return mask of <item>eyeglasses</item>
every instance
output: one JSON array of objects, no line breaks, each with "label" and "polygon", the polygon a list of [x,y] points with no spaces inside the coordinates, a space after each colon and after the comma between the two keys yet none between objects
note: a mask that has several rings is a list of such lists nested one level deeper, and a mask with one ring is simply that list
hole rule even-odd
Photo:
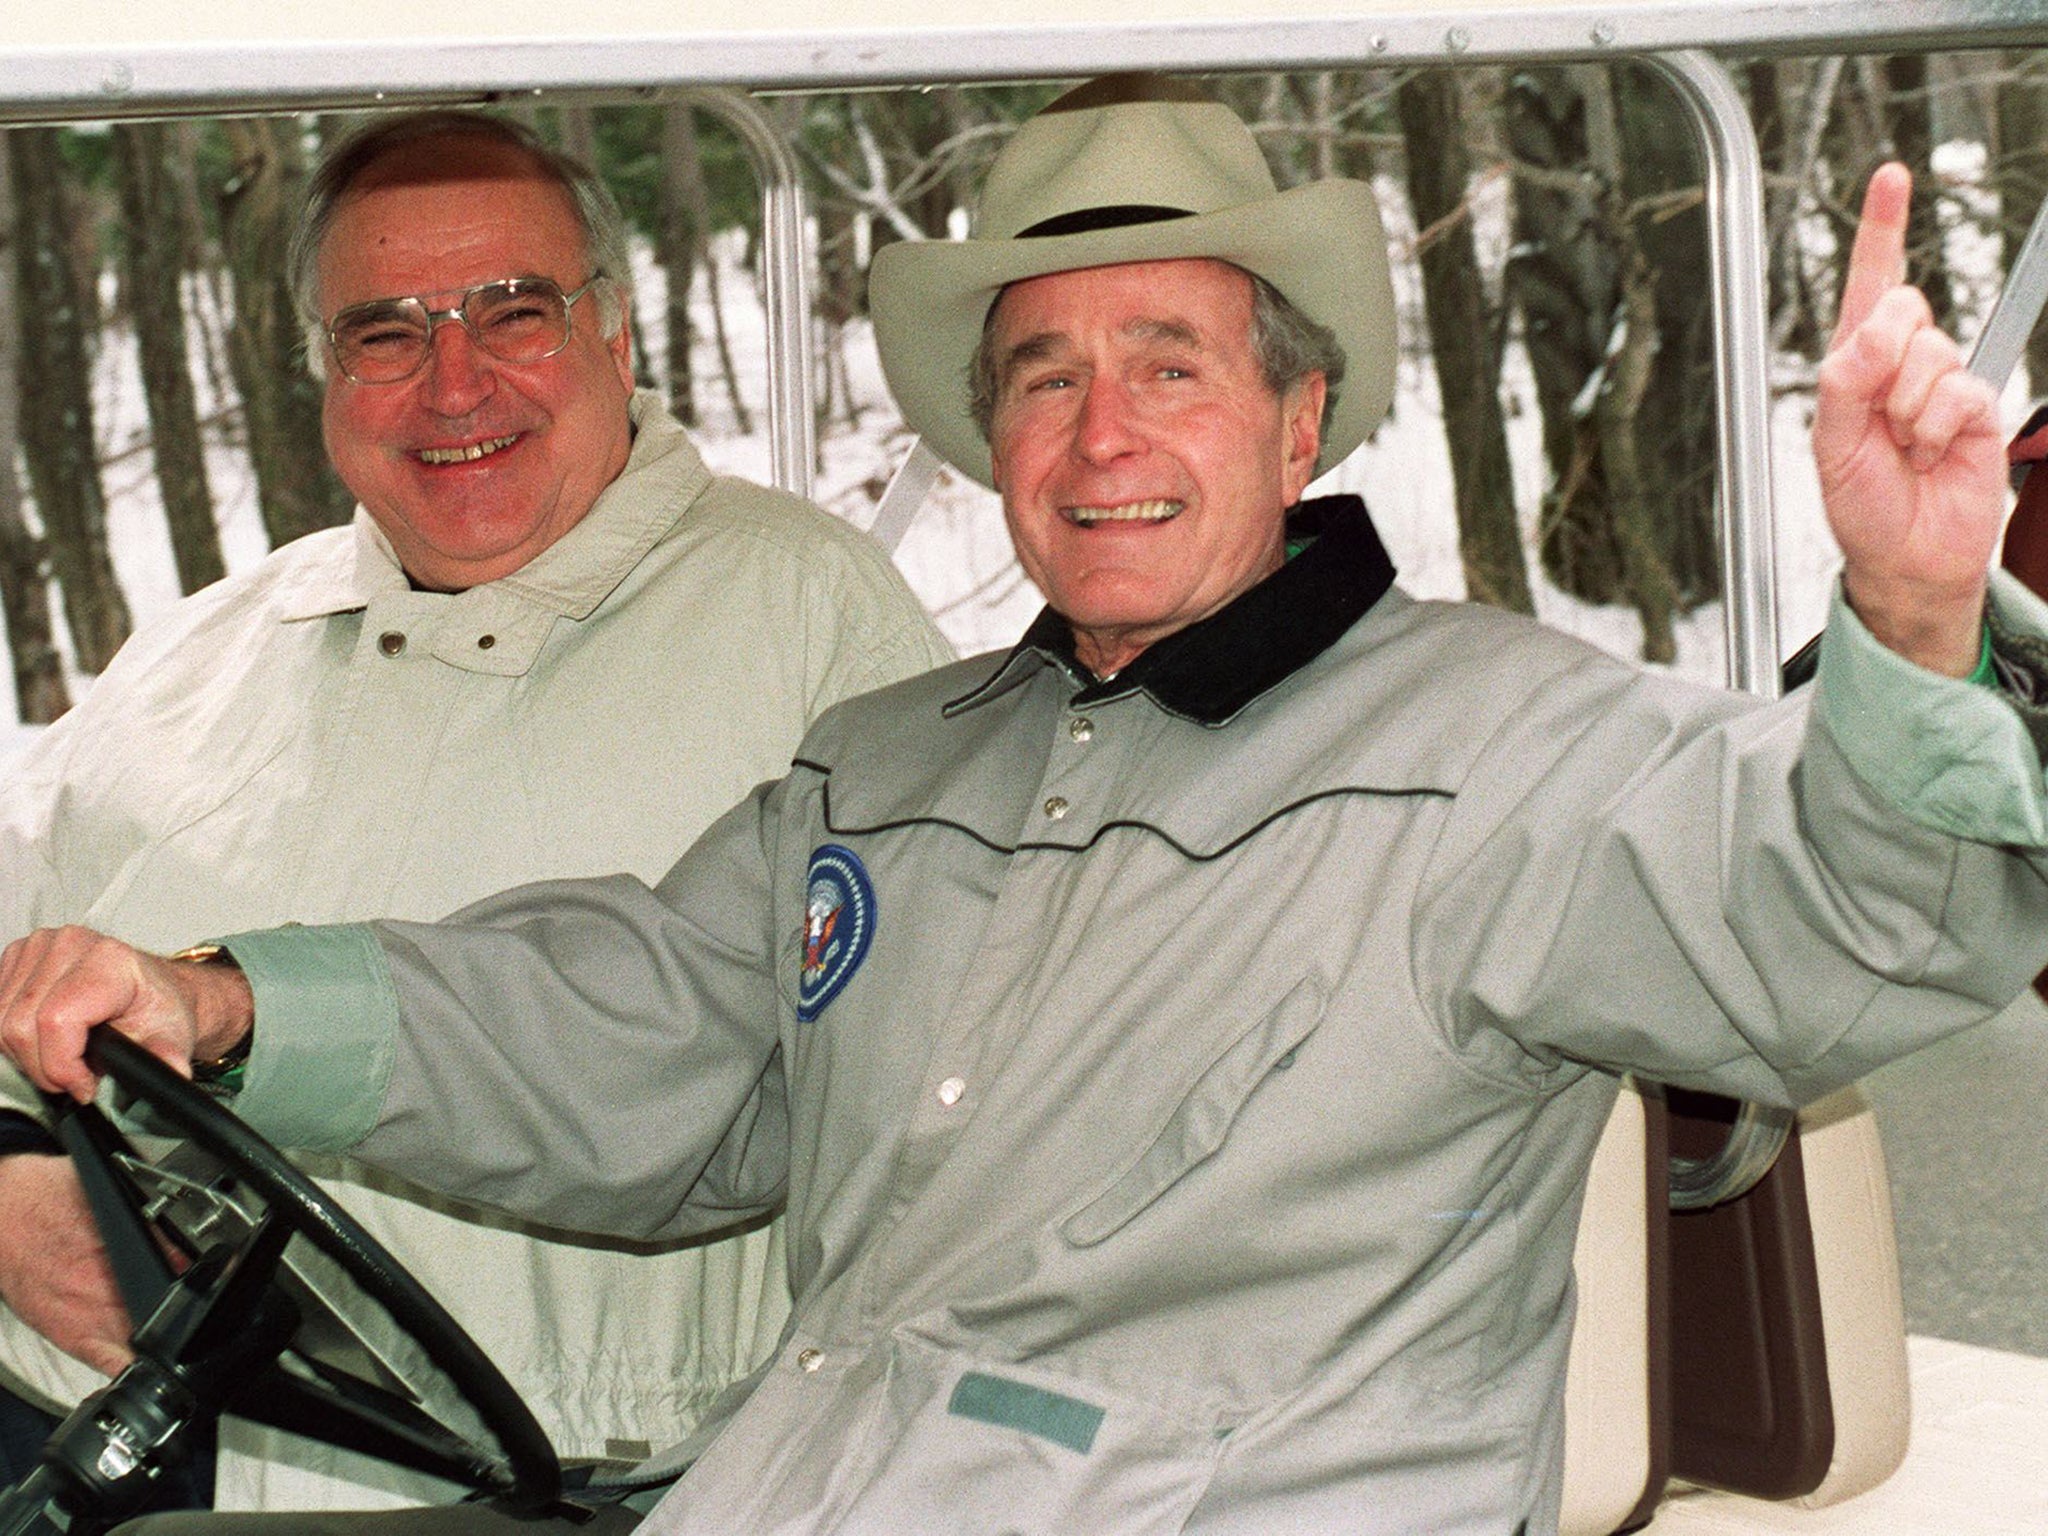
[{"label": "eyeglasses", "polygon": [[563,351],[571,337],[571,307],[605,276],[598,272],[567,294],[553,280],[543,277],[509,278],[469,288],[455,307],[433,311],[418,297],[380,299],[352,305],[337,313],[325,332],[337,365],[346,378],[359,385],[391,384],[409,379],[423,367],[430,352],[434,327],[444,321],[459,321],[476,344],[493,357],[511,363],[534,363]]}]

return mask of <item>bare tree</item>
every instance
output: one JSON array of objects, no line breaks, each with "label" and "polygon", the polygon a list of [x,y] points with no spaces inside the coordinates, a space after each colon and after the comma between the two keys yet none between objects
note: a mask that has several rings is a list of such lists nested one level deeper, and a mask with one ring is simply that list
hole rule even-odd
[{"label": "bare tree", "polygon": [[1407,145],[1406,178],[1418,230],[1426,312],[1452,467],[1462,558],[1469,597],[1526,613],[1534,611],[1517,519],[1500,394],[1500,371],[1466,196],[1471,179],[1463,101],[1457,75],[1446,70],[1424,70],[1411,75],[1396,92],[1399,114]]},{"label": "bare tree", "polygon": [[200,123],[181,121],[163,125],[172,145],[165,162],[179,211],[177,228],[187,244],[180,257],[186,271],[194,276],[204,299],[196,311],[200,372],[212,400],[224,402],[234,397],[224,327],[231,306],[222,248],[210,231],[206,205],[201,195],[198,159],[209,130]]},{"label": "bare tree", "polygon": [[45,724],[55,720],[69,708],[70,700],[52,627],[46,562],[41,540],[27,527],[16,469],[19,381],[13,250],[15,235],[9,156],[0,155],[0,602],[12,664],[17,715],[24,723]]},{"label": "bare tree", "polygon": [[223,238],[234,295],[234,318],[229,340],[231,368],[242,403],[263,520],[273,546],[349,519],[353,501],[330,468],[322,445],[320,388],[304,366],[300,328],[281,261],[305,168],[296,125],[291,119],[229,120],[223,127],[233,160],[233,177],[220,192]]},{"label": "bare tree", "polygon": [[189,593],[226,575],[207,475],[189,352],[182,292],[186,239],[169,164],[173,144],[161,124],[126,124],[113,129],[114,166],[126,234],[123,244],[124,272],[151,430],[154,464],[182,590]]},{"label": "bare tree", "polygon": [[1824,345],[1825,330],[1802,252],[1799,228],[1811,210],[1825,202],[1822,159],[1823,142],[1843,73],[1844,60],[1838,56],[1815,60],[1760,62],[1749,70],[1753,109],[1765,125],[1780,125],[1762,137],[1768,183],[1766,228],[1770,278],[1771,340],[1774,349],[1790,349],[1817,359]]},{"label": "bare tree", "polygon": [[1925,54],[1897,54],[1883,60],[1884,113],[1892,153],[1909,167],[1914,177],[1908,228],[1916,233],[1909,250],[1908,277],[1925,292],[1937,322],[1943,329],[1952,329],[1957,305],[1941,236],[1942,223],[1937,206],[1943,195],[1932,165],[1935,136],[1929,65]]},{"label": "bare tree", "polygon": [[693,217],[692,203],[683,184],[688,174],[679,162],[687,155],[700,185],[702,172],[690,107],[671,104],[663,114],[661,129],[662,174],[659,185],[658,255],[666,276],[667,387],[671,410],[687,427],[699,426],[693,362],[695,337],[689,302],[698,256],[701,227]]},{"label": "bare tree", "polygon": [[107,543],[105,502],[98,472],[90,382],[88,319],[79,305],[80,282],[73,269],[58,128],[24,128],[7,135],[16,219],[15,271],[21,356],[36,359],[37,387],[19,392],[18,421],[31,490],[46,537],[49,563],[61,589],[66,620],[78,665],[89,673],[103,670],[130,630],[128,610],[113,569]]},{"label": "bare tree", "polygon": [[1587,109],[1584,93],[1563,67],[1517,69],[1504,98],[1507,140],[1516,162],[1514,197],[1516,255],[1507,268],[1511,291],[1524,316],[1523,334],[1532,367],[1549,473],[1540,514],[1538,547],[1547,574],[1564,590],[1592,602],[1611,602],[1622,593],[1621,563],[1606,510],[1605,472],[1582,403],[1588,383],[1602,368],[1618,281],[1616,255],[1600,237],[1599,187],[1587,168]]},{"label": "bare tree", "polygon": [[1656,456],[1638,437],[1657,342],[1656,274],[1635,233],[1636,210],[1624,190],[1622,134],[1610,72],[1593,66],[1545,67],[1517,71],[1507,94],[1507,133],[1517,161],[1515,206],[1519,253],[1510,271],[1535,376],[1550,475],[1539,527],[1539,549],[1546,570],[1561,588],[1591,602],[1628,601],[1643,619],[1645,659],[1671,660],[1678,591],[1653,512],[1663,501]]},{"label": "bare tree", "polygon": [[1703,168],[1686,111],[1678,95],[1658,74],[1635,66],[1611,72],[1617,123],[1617,177],[1622,196],[1614,238],[1629,251],[1624,271],[1624,295],[1638,257],[1650,290],[1652,335],[1643,339],[1645,372],[1635,413],[1634,442],[1642,493],[1656,512],[1643,523],[1654,544],[1655,564],[1642,569],[1642,579],[1655,584],[1668,579],[1675,600],[1685,609],[1719,599],[1722,587],[1716,512],[1717,427],[1713,386],[1713,331],[1708,289],[1699,279],[1708,242]]},{"label": "bare tree", "polygon": [[752,431],[751,417],[741,389],[726,327],[720,278],[707,241],[713,232],[709,199],[693,109],[677,105],[664,114],[662,127],[664,256],[669,270],[668,299],[669,368],[671,396],[691,410],[683,419],[694,424],[694,393],[691,352],[692,324],[688,306],[694,275],[701,265],[713,318],[714,343],[736,428],[742,436]]}]

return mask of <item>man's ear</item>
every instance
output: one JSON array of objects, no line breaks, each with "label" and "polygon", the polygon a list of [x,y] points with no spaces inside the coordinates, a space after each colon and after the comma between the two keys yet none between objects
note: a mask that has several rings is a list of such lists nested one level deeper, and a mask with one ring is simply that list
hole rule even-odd
[{"label": "man's ear", "polygon": [[1320,450],[1323,411],[1327,393],[1327,377],[1320,371],[1314,371],[1292,386],[1283,402],[1284,459],[1283,480],[1289,506],[1298,501],[1315,474],[1315,469]]},{"label": "man's ear", "polygon": [[607,343],[624,386],[629,393],[635,388],[631,334],[632,330],[631,306],[621,298],[621,317],[616,333]]}]

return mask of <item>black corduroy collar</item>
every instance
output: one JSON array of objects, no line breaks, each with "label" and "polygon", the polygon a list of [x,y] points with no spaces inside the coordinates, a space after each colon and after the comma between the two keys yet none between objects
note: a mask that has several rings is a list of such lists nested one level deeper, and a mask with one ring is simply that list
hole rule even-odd
[{"label": "black corduroy collar", "polygon": [[[1392,585],[1395,572],[1360,497],[1343,494],[1300,503],[1287,516],[1288,543],[1305,545],[1278,570],[1213,614],[1157,641],[1111,679],[1089,679],[1072,701],[1079,707],[1145,692],[1163,709],[1209,726],[1224,725],[1251,702],[1321,654],[1374,605]],[[1077,656],[1072,628],[1066,619],[1047,607],[987,681],[946,707],[949,714],[968,709],[1000,692],[1000,685],[1027,654],[1054,661],[1077,678],[1091,678]]]}]

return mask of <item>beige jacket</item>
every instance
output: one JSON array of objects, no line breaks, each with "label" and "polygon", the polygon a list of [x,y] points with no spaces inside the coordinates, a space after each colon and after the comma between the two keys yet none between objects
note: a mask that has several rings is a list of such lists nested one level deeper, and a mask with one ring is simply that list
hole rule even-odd
[{"label": "beige jacket", "polygon": [[[398,915],[428,918],[523,879],[621,871],[656,879],[707,824],[760,780],[782,773],[807,723],[831,703],[950,658],[888,560],[860,534],[793,497],[711,474],[681,428],[646,394],[633,403],[638,435],[626,469],[572,533],[515,575],[454,596],[413,591],[369,518],[284,547],[252,572],[206,589],[136,635],[81,705],[43,736],[0,785],[0,937],[78,920],[157,949],[248,926]],[[635,1457],[686,1432],[711,1398],[776,1343],[786,1312],[780,1228],[704,1247],[571,1246],[338,1161],[311,1165],[474,1334],[526,1396],[567,1457]],[[433,1496],[422,1479],[246,1425],[226,1426],[219,1492],[222,1508],[369,1506]],[[0,1313],[0,1374],[66,1403],[98,1380]]]}]

